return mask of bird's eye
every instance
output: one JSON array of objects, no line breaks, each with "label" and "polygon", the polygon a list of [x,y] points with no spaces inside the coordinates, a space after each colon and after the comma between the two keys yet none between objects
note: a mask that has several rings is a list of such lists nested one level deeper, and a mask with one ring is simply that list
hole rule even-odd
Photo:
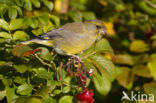
[{"label": "bird's eye", "polygon": [[102,28],[98,25],[96,25],[96,28],[98,29]]}]

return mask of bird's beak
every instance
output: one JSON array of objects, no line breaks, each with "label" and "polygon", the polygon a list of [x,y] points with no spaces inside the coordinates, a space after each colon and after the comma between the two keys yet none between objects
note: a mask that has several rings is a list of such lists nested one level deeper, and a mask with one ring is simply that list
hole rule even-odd
[{"label": "bird's beak", "polygon": [[99,32],[102,36],[106,36],[108,33],[106,28],[104,27],[105,28],[101,28],[99,31]]}]

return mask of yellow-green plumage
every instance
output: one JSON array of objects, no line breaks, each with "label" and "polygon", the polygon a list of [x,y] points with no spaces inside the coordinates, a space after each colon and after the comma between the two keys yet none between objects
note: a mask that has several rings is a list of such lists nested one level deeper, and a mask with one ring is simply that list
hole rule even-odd
[{"label": "yellow-green plumage", "polygon": [[97,39],[101,37],[101,34],[105,34],[106,33],[106,29],[104,25],[101,21],[97,20],[91,20],[83,22],[68,23],[57,29],[53,29],[53,30],[40,36],[35,39],[30,40],[22,43],[25,43],[23,44],[37,43],[49,46],[49,47],[53,47],[57,53],[64,55],[71,55],[76,54],[90,47]]}]

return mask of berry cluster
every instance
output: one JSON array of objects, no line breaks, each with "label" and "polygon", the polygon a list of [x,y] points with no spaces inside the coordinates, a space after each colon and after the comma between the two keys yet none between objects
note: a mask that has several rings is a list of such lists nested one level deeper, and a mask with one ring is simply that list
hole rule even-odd
[{"label": "berry cluster", "polygon": [[81,102],[79,103],[93,103],[94,102],[93,95],[94,95],[91,91],[91,90],[84,89],[86,90],[82,90],[84,91],[80,93],[77,95],[77,99]]}]

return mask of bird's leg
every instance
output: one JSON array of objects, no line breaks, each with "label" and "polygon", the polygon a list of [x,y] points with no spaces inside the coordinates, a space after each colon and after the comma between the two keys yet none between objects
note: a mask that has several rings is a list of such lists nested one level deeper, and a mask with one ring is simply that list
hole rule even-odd
[{"label": "bird's leg", "polygon": [[81,62],[81,58],[79,56],[75,55],[71,55],[70,54],[71,58],[75,59],[80,62]]},{"label": "bird's leg", "polygon": [[79,69],[81,66],[82,61],[80,57],[76,55],[70,55],[72,60],[73,60],[75,65],[77,67],[77,71],[78,73]]}]

